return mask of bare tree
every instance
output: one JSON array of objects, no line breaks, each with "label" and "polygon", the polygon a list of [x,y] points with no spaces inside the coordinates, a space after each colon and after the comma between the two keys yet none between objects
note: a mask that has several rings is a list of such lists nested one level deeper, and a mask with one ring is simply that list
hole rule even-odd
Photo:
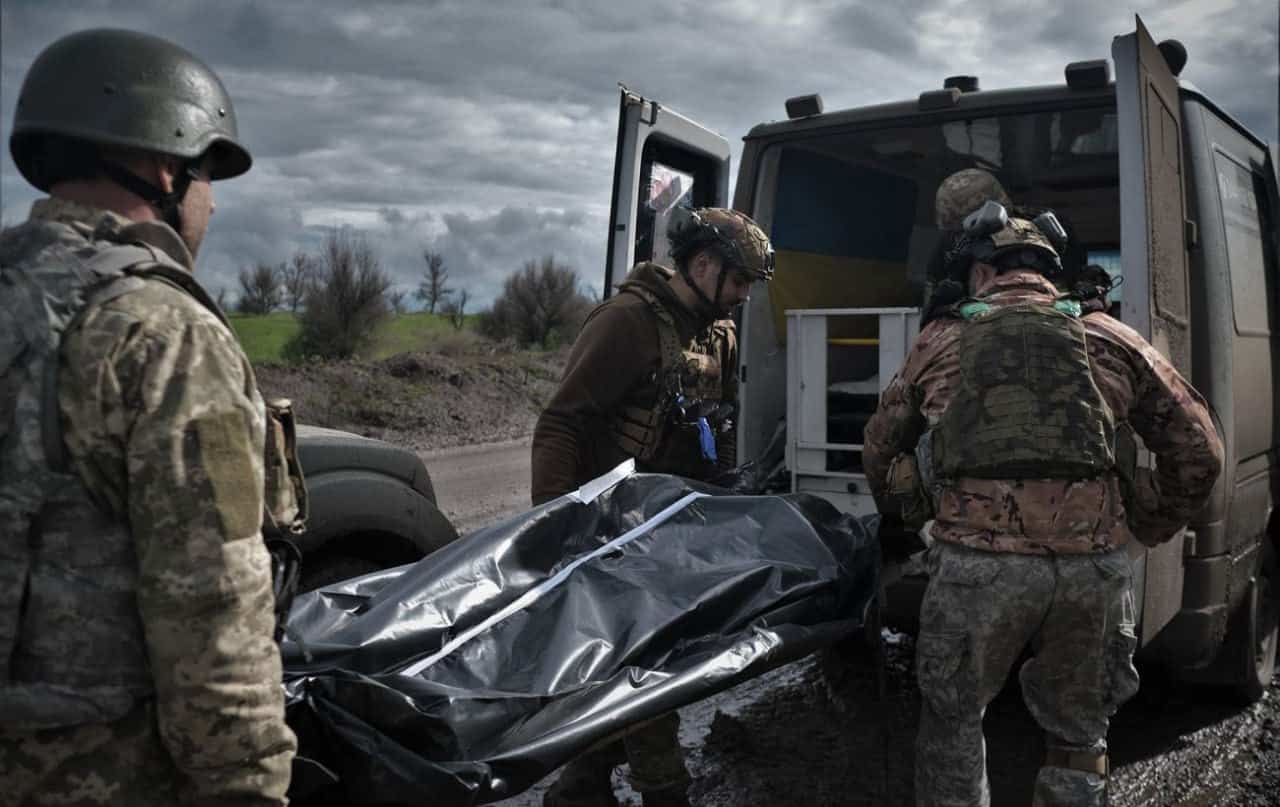
[{"label": "bare tree", "polygon": [[224,286],[220,286],[215,299],[215,302],[219,309],[225,312],[228,310],[229,301],[227,288]]},{"label": "bare tree", "polygon": [[399,289],[388,290],[386,297],[387,302],[395,316],[397,316],[403,313],[405,305],[406,291]]},{"label": "bare tree", "polygon": [[296,314],[300,306],[303,302],[316,274],[316,259],[310,255],[300,250],[295,252],[288,262],[281,265],[279,269],[282,281],[284,300],[292,313]]},{"label": "bare tree", "polygon": [[520,345],[537,345],[545,349],[556,343],[573,340],[591,308],[591,303],[579,290],[579,279],[575,270],[556,262],[554,256],[548,255],[538,261],[527,261],[520,270],[506,278],[502,292],[495,301],[492,309],[481,321],[482,332],[493,338],[512,338]]},{"label": "bare tree", "polygon": [[281,304],[283,296],[278,271],[268,264],[260,263],[253,269],[241,269],[238,278],[241,291],[238,306],[241,313],[256,315],[264,315],[269,313]]},{"label": "bare tree", "polygon": [[453,292],[452,288],[447,287],[448,271],[444,266],[443,256],[438,253],[428,250],[422,254],[427,265],[415,296],[426,305],[428,312],[435,313],[437,306],[444,302]]},{"label": "bare tree", "polygon": [[469,296],[467,290],[463,289],[458,292],[456,296],[446,301],[442,306],[442,312],[446,315],[453,326],[457,330],[461,330],[465,324],[465,311]]},{"label": "bare tree", "polygon": [[315,282],[310,285],[300,319],[301,328],[285,349],[286,355],[294,358],[312,356],[332,358],[348,358],[372,345],[378,328],[389,316],[386,294],[392,282],[381,266],[376,252],[365,239],[346,230],[333,230],[321,249]]}]

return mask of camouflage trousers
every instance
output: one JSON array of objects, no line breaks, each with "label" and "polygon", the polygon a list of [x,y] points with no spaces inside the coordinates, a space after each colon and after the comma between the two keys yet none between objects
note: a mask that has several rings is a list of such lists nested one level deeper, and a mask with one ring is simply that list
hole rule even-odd
[{"label": "camouflage trousers", "polygon": [[[982,552],[938,541],[929,552],[930,581],[922,605],[915,664],[923,703],[916,749],[915,791],[918,805],[932,807],[990,805],[982,723],[986,707],[996,695],[1025,648],[1035,654],[1021,666],[1019,676],[1024,702],[1045,733],[1050,751],[1087,754],[1105,752],[1110,716],[1138,690],[1138,677],[1131,660],[1136,646],[1131,566],[1125,549],[1093,555],[1028,555]],[[1045,764],[1038,772],[1032,804],[1047,807],[1106,804],[1106,778],[1096,773]]]},{"label": "camouflage trousers", "polygon": [[0,807],[131,805],[158,807],[178,804],[180,776],[159,737],[152,703],[146,703],[115,722],[20,733],[0,728]]}]

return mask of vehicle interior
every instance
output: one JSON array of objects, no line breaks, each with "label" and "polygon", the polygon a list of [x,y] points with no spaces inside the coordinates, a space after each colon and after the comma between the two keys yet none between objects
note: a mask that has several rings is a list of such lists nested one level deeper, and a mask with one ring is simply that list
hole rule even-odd
[{"label": "vehicle interior", "polygon": [[[768,308],[756,307],[773,320],[774,350],[751,350],[752,371],[760,376],[777,377],[766,364],[786,361],[787,310],[916,307],[922,304],[930,263],[940,258],[941,235],[935,225],[934,196],[940,181],[958,169],[979,167],[995,173],[1016,205],[1053,209],[1072,237],[1064,263],[1098,264],[1114,276],[1119,275],[1119,190],[1116,117],[1113,105],[952,120],[924,125],[884,127],[819,135],[766,148],[755,196],[757,218],[769,229],[776,252],[776,276],[767,289]],[[883,388],[877,316],[829,316],[827,347],[827,442],[861,445],[863,429]],[[768,393],[753,392],[753,405],[782,416],[786,385],[767,384]],[[862,469],[858,451],[828,450],[827,470],[857,473]],[[1119,288],[1109,293],[1118,316]],[[778,401],[759,402],[762,394],[780,396]]]}]

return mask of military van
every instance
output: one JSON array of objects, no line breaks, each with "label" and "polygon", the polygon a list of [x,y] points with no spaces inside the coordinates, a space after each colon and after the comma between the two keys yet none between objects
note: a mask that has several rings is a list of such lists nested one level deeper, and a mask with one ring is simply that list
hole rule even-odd
[{"label": "military van", "polygon": [[[1017,203],[1053,209],[1074,234],[1074,249],[1121,281],[1111,292],[1113,313],[1166,354],[1207,398],[1226,448],[1226,465],[1210,502],[1181,536],[1156,549],[1132,545],[1142,655],[1188,678],[1231,684],[1249,699],[1258,699],[1272,677],[1276,656],[1275,550],[1280,530],[1273,512],[1278,480],[1280,285],[1277,280],[1277,153],[1193,85],[1176,77],[1187,54],[1176,41],[1157,45],[1138,19],[1136,32],[1115,38],[1110,59],[1069,63],[1059,85],[983,91],[974,77],[954,77],[912,100],[827,112],[816,95],[788,99],[786,120],[757,125],[745,137],[732,206],[751,215],[770,233],[777,253],[774,282],[756,287],[741,313],[739,459],[759,458],[776,435],[785,432],[785,465],[791,489],[815,493],[856,514],[875,512],[860,459],[862,428],[918,331],[926,268],[940,238],[934,223],[934,192],[943,178],[962,168],[981,167],[997,175]],[[635,261],[665,257],[664,226],[675,206],[728,205],[730,149],[725,138],[623,87],[605,286],[609,290]]]}]

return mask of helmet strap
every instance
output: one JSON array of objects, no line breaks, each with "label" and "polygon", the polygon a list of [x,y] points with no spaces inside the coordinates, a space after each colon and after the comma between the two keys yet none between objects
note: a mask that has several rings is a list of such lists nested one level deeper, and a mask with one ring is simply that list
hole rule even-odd
[{"label": "helmet strap", "polygon": [[138,176],[124,167],[105,160],[101,164],[103,172],[114,182],[142,199],[158,211],[165,222],[177,232],[181,231],[180,207],[192,180],[191,172],[184,170],[179,172],[174,180],[173,190],[167,193],[154,184]]},{"label": "helmet strap", "polygon": [[690,261],[686,259],[677,262],[679,266],[678,270],[686,283],[692,290],[703,308],[706,315],[714,319],[718,316],[718,303],[724,278],[724,272],[722,268],[717,286],[716,297],[714,301],[705,294],[695,282],[689,265]]},{"label": "helmet strap", "polygon": [[715,310],[718,314],[723,288],[727,274],[727,267],[722,260],[720,271],[718,275],[714,303]]}]

